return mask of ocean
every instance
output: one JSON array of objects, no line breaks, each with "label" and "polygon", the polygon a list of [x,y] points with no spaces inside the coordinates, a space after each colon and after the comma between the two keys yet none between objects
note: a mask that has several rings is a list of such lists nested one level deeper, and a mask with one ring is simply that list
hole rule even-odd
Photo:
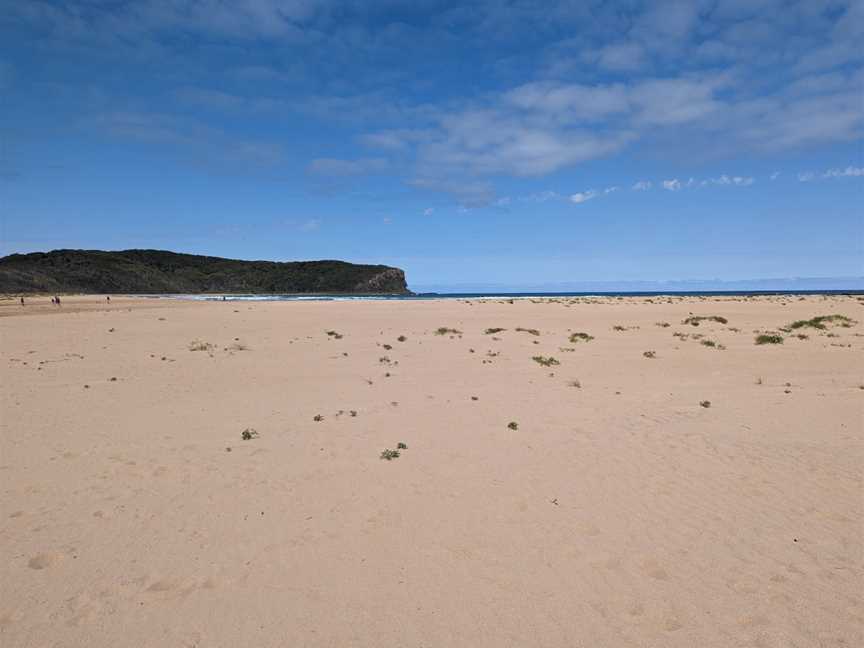
[{"label": "ocean", "polygon": [[406,295],[289,294],[200,294],[146,295],[146,297],[211,301],[406,301],[452,299],[469,299],[473,300],[494,299],[540,299],[602,297],[696,297],[787,296],[823,295],[864,295],[864,290],[757,290],[753,291],[653,291],[631,292],[545,292],[433,293],[419,293]]}]

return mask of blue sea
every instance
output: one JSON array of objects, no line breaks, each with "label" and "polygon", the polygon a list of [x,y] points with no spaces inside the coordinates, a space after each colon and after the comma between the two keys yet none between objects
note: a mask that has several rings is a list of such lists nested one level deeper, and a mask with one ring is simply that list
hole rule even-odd
[{"label": "blue sea", "polygon": [[754,291],[653,291],[631,292],[547,292],[433,293],[419,293],[407,295],[287,294],[244,294],[150,295],[150,297],[207,301],[408,301],[448,299],[452,300],[513,299],[528,299],[594,297],[657,297],[676,296],[680,297],[759,296],[769,295],[774,296],[835,295],[864,295],[864,290],[756,290]]}]

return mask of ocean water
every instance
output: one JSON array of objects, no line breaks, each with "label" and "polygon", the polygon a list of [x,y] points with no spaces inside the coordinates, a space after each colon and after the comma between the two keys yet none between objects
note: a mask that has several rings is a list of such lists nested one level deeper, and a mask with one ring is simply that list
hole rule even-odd
[{"label": "ocean water", "polygon": [[245,294],[202,294],[147,295],[147,297],[207,301],[390,301],[405,301],[451,299],[469,299],[473,300],[492,299],[527,299],[593,297],[654,297],[677,296],[738,296],[783,295],[794,296],[817,295],[864,295],[863,290],[804,290],[798,291],[768,290],[756,291],[657,291],[635,292],[529,292],[509,293],[505,292],[485,293],[420,293],[409,295],[355,295],[333,294]]}]

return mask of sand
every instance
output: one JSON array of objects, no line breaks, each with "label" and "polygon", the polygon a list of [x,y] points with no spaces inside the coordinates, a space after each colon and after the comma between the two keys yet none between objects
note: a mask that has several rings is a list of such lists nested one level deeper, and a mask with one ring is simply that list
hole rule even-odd
[{"label": "sand", "polygon": [[[25,646],[302,646],[795,647],[864,645],[863,430],[864,324],[803,330],[807,340],[786,333],[784,344],[755,346],[754,335],[812,316],[839,313],[864,321],[864,299],[852,297],[687,298],[484,301],[216,303],[70,297],[59,310],[48,303],[0,304],[0,490],[0,643],[6,648]],[[691,313],[724,316],[728,323],[681,324]],[[389,462],[379,456],[400,442],[408,446]],[[541,366],[531,357],[555,357],[559,365]],[[589,333],[593,340],[569,342],[573,332]],[[726,347],[705,347],[694,333]],[[463,332],[436,335],[439,326]]]}]

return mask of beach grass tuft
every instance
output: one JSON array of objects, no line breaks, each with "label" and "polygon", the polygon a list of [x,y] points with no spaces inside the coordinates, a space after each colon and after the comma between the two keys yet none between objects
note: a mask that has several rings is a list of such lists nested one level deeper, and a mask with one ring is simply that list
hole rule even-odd
[{"label": "beach grass tuft", "polygon": [[540,331],[536,329],[520,327],[516,327],[518,328],[514,329],[518,332],[524,332],[534,336],[538,336],[540,335]]},{"label": "beach grass tuft", "polygon": [[845,315],[837,314],[814,317],[808,320],[799,320],[788,325],[788,329],[797,329],[807,327],[823,330],[827,328],[826,324],[830,324],[839,323],[841,326],[848,327],[856,322]]},{"label": "beach grass tuft", "polygon": [[724,317],[720,316],[713,315],[711,316],[691,316],[683,320],[681,324],[689,324],[693,326],[699,326],[701,322],[706,321],[712,321],[723,324],[728,324],[728,319]]},{"label": "beach grass tuft", "polygon": [[756,336],[755,340],[755,344],[759,345],[770,344],[783,344],[784,338],[778,334],[763,333]]},{"label": "beach grass tuft", "polygon": [[534,356],[532,359],[539,364],[546,367],[556,365],[560,365],[559,361],[553,357],[538,356]]}]

